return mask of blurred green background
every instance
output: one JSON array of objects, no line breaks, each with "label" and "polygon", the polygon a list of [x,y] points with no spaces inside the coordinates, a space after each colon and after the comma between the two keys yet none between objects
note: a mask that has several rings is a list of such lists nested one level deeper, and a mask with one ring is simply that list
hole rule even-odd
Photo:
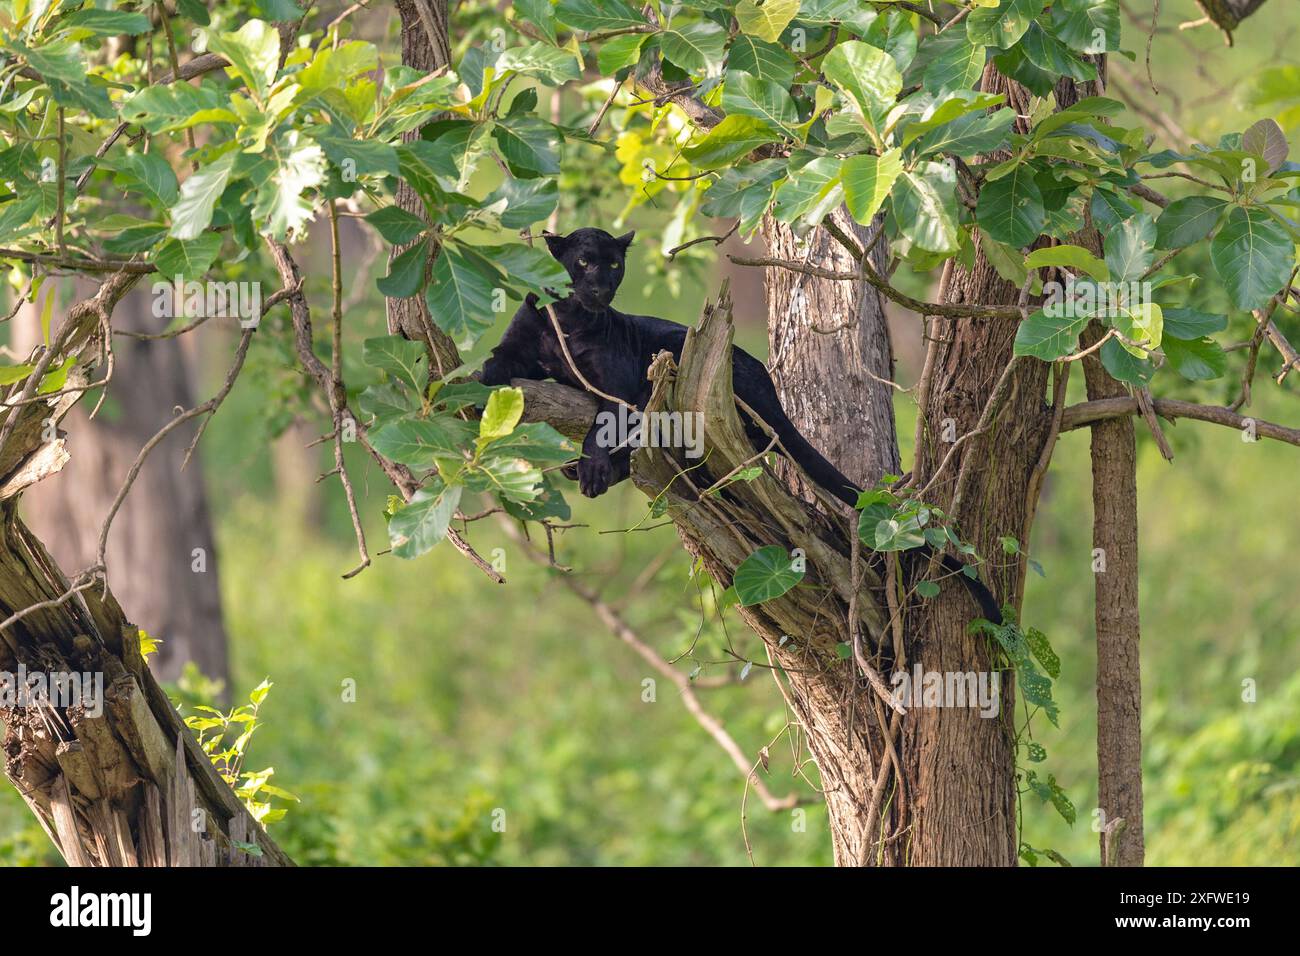
[{"label": "blurred green background", "polygon": [[[356,562],[350,527],[337,481],[287,483],[274,448],[315,438],[319,423],[274,437],[291,420],[303,384],[292,367],[278,316],[204,440],[204,467],[214,514],[237,700],[266,676],[273,681],[247,767],[275,767],[274,782],[302,798],[270,831],[301,864],[483,864],[746,865],[746,838],[759,865],[827,865],[832,860],[824,810],[771,813],[745,792],[740,774],[659,678],[654,702],[644,701],[643,680],[656,676],[544,567],[533,562],[488,519],[471,526],[473,543],[485,556],[502,547],[509,584],[497,588],[445,544],[415,563],[384,556],[354,580],[339,580]],[[1142,655],[1147,860],[1151,864],[1300,864],[1300,601],[1294,567],[1298,450],[1273,443],[1244,444],[1234,431],[1187,421],[1168,431],[1178,457],[1168,466],[1140,429]],[[566,490],[578,525],[556,538],[560,561],[622,608],[631,624],[668,659],[695,650],[678,668],[730,683],[698,691],[747,752],[755,755],[787,726],[783,701],[761,667],[740,681],[741,662],[710,663],[761,652],[757,641],[731,616],[729,641],[712,625],[699,635],[698,593],[672,528],[645,521],[645,500],[626,483],[595,503]],[[1056,850],[1076,865],[1095,865],[1096,744],[1088,438],[1076,431],[1062,437],[1043,496],[1030,549],[1047,577],[1030,576],[1024,621],[1046,632],[1062,659],[1060,730],[1036,720],[1034,737],[1049,750],[1046,763],[1080,811],[1073,828],[1031,794],[1025,797],[1023,839]],[[1198,15],[1191,1],[1166,2],[1151,60],[1160,96],[1145,86],[1144,35],[1125,22],[1125,44],[1139,54],[1113,72],[1113,81],[1205,141],[1279,111],[1240,104],[1251,74],[1284,61],[1300,23],[1298,5],[1281,0],[1241,28],[1233,51],[1205,28],[1179,33],[1175,25]],[[708,245],[668,271],[659,259],[669,204],[637,209],[627,224],[640,230],[619,305],[690,323],[720,277]],[[589,175],[597,157],[577,157],[561,212],[561,229],[609,221],[624,204],[624,186]],[[0,865],[54,863],[58,857],[16,793],[0,792]],[[351,463],[373,552],[382,547],[386,482],[357,455]],[[1300,423],[1299,381],[1279,389],[1261,375],[1250,412],[1273,421]],[[347,336],[356,341],[385,331],[371,269],[366,299],[348,313]],[[771,747],[770,789],[808,794],[785,737]],[[234,341],[228,328],[200,340],[206,394],[217,384]],[[915,381],[916,317],[899,315],[899,381]],[[1223,402],[1235,395],[1241,352],[1201,399]],[[765,355],[763,315],[742,316],[741,343]],[[912,436],[911,398],[898,402],[899,434]],[[320,269],[308,281],[316,302],[326,302],[328,278]],[[366,385],[367,370],[348,368],[350,388]],[[1279,321],[1299,341],[1300,323],[1287,312]],[[1200,288],[1188,302],[1215,303],[1213,290]],[[1245,680],[1255,682],[1255,702],[1242,701]],[[1238,316],[1225,339],[1246,337]],[[1149,19],[1149,2],[1125,6]]]}]

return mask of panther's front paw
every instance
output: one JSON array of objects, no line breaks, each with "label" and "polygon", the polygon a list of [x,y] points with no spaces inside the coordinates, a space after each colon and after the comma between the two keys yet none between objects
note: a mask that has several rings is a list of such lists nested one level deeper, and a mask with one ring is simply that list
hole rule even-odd
[{"label": "panther's front paw", "polygon": [[585,497],[594,498],[606,493],[611,483],[613,475],[613,466],[609,456],[604,454],[593,456],[585,457],[579,461],[577,468],[580,491]]}]

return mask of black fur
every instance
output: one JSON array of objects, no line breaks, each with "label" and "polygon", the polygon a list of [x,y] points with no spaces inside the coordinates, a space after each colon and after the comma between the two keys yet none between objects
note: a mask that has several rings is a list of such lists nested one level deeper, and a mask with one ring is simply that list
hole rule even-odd
[{"label": "black fur", "polygon": [[[548,250],[569,271],[573,293],[553,305],[575,365],[595,388],[644,410],[652,386],[645,376],[654,357],[663,350],[680,360],[687,327],[653,316],[624,314],[610,305],[624,276],[626,253],[635,233],[615,237],[600,229],[584,228],[565,236],[546,235]],[[506,385],[514,378],[552,379],[579,389],[584,387],[569,366],[545,309],[537,306],[536,296],[529,296],[513,317],[503,337],[484,365],[480,378],[485,385]],[[819,486],[853,507],[861,490],[805,439],[783,411],[773,383],[764,364],[740,348],[733,346],[733,392],[776,432],[785,450]],[[582,494],[594,498],[629,476],[631,450],[601,447],[594,427],[584,441],[576,474]],[[963,576],[991,621],[1000,619],[993,596],[979,583]],[[743,410],[741,416],[755,449],[765,448],[771,439]],[[618,404],[601,398],[597,411],[618,414]],[[944,564],[957,563],[954,558],[945,555]]]}]

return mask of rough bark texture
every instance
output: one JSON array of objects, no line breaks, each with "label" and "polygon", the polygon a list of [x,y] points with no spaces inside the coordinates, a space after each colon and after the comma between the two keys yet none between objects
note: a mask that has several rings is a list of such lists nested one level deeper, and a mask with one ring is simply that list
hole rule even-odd
[{"label": "rough bark texture", "polygon": [[[1103,865],[1143,866],[1144,860],[1143,785],[1141,761],[1141,705],[1138,510],[1135,428],[1133,418],[1126,417],[1097,422],[1091,432],[1093,520],[1093,546],[1105,556],[1104,570],[1094,572],[1097,661],[1097,704],[1098,804],[1104,815],[1098,842]],[[1130,388],[1110,377],[1096,354],[1083,360],[1088,400],[1129,398]],[[1067,108],[1080,97],[1103,92],[1104,83],[1081,85],[1062,82],[1056,91],[1059,104]],[[1103,253],[1102,237],[1091,226],[1073,238],[1097,256]],[[1098,323],[1091,323],[1082,337],[1083,347],[1092,346],[1105,333]],[[1094,58],[1104,76],[1104,56]]]},{"label": "rough bark texture", "polygon": [[[965,319],[933,322],[928,364],[932,375],[924,397],[924,425],[913,477],[918,488],[933,484],[925,499],[953,513],[964,537],[988,560],[983,577],[1000,600],[1015,594],[1022,558],[1004,563],[998,537],[1008,535],[1027,542],[1033,475],[1051,424],[1044,398],[1048,364],[1012,358],[1015,323]],[[911,862],[915,865],[1014,865],[1017,859],[1015,757],[1012,732],[1014,687],[1008,673],[1002,681],[1001,719],[984,719],[971,709],[916,708],[904,723],[903,763],[907,790],[912,796]],[[912,611],[907,626],[909,667],[918,664],[928,672],[989,672],[996,669],[987,638],[968,634],[967,625],[977,613],[965,590],[948,581],[937,598]],[[1021,292],[999,276],[980,252],[972,269],[954,266],[942,294],[945,302],[1014,304]],[[990,63],[981,85],[988,92],[1003,92],[1023,116],[1028,93],[996,72]],[[986,430],[957,444],[950,440],[973,433],[995,391],[1000,395]]]},{"label": "rough bark texture", "polygon": [[[869,488],[884,474],[900,471],[892,392],[893,360],[886,318],[879,294],[865,283],[831,280],[773,267],[765,272],[769,343],[768,363],[785,411],[814,446],[858,484]],[[875,693],[856,673],[852,662],[824,668],[787,667],[788,683],[784,688],[802,725],[825,786],[835,860],[840,865],[864,865],[878,861],[872,849],[875,825],[869,816],[878,768],[871,755],[886,753]],[[761,229],[770,256],[848,273],[857,269],[854,259],[826,229],[818,229],[802,239],[788,226],[767,216]],[[863,248],[870,248],[876,231],[859,227],[842,207],[831,218]],[[781,462],[777,468],[795,493],[812,501],[812,490],[797,470]],[[872,258],[876,268],[883,269],[883,243]],[[896,844],[879,862],[898,862]],[[789,656],[779,647],[778,657]]]},{"label": "rough bark texture", "polygon": [[[176,680],[185,662],[193,661],[206,676],[229,682],[228,655],[220,598],[218,561],[199,450],[184,472],[180,468],[198,422],[173,431],[151,455],[113,523],[106,553],[114,590],[142,628],[163,642],[150,665],[161,680]],[[118,336],[115,343],[113,380],[108,385],[108,397],[95,420],[88,420],[94,397],[73,409],[65,423],[75,432],[75,451],[61,476],[33,487],[23,500],[23,516],[63,568],[81,569],[94,563],[101,525],[139,449],[173,416],[173,408],[195,405],[191,370],[179,339],[139,340]],[[152,315],[150,293],[140,288],[123,298],[114,311],[114,328],[156,334],[171,320]],[[27,305],[14,320],[17,348],[27,352],[41,341],[37,306]],[[202,550],[201,570],[195,571],[195,549]]]},{"label": "rough bark texture", "polygon": [[[71,866],[240,866],[291,865],[291,861],[252,818],[217,773],[148,669],[140,652],[139,631],[128,621],[112,593],[97,583],[62,603],[28,613],[0,633],[0,671],[17,676],[20,666],[29,674],[90,676],[76,699],[52,700],[41,705],[0,707],[6,773]],[[67,594],[69,583],[37,537],[17,519],[13,501],[0,505],[0,619]],[[94,692],[95,679],[102,680],[102,694]]]}]

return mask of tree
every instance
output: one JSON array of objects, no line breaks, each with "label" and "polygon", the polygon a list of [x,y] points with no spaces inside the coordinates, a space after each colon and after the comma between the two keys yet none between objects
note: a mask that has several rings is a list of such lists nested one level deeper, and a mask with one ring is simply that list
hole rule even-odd
[{"label": "tree", "polygon": [[[84,58],[99,34],[150,34],[142,15],[89,9],[33,15],[5,45],[19,67],[12,95],[31,99],[8,115],[13,198],[0,209],[0,256],[37,276],[54,269],[108,276],[32,362],[8,374],[22,400],[0,432],[0,471],[15,491],[58,470],[76,438],[40,441],[45,404],[61,415],[85,388],[114,305],[132,283],[155,272],[192,281],[202,307],[220,279],[236,280],[235,252],[268,260],[280,288],[247,312],[230,371],[214,398],[178,414],[142,449],[141,460],[175,427],[213,415],[236,382],[249,349],[289,342],[330,423],[337,475],[355,520],[360,572],[371,564],[344,452],[355,440],[395,485],[387,526],[393,554],[414,559],[447,542],[498,584],[504,578],[451,523],[477,495],[518,522],[550,523],[570,512],[555,475],[592,423],[593,397],[547,382],[487,390],[460,357],[523,295],[562,296],[568,276],[532,239],[561,199],[557,178],[567,163],[617,167],[630,203],[675,200],[673,233],[684,256],[707,251],[696,216],[733,218],[741,235],[762,234],[768,255],[741,259],[768,272],[770,362],[794,420],[868,488],[851,512],[748,443],[730,390],[730,307],[724,291],[706,310],[678,362],[656,359],[649,410],[701,416],[706,468],[672,448],[637,448],[631,478],[675,528],[721,597],[764,640],[770,670],[800,724],[827,797],[836,862],[860,865],[1010,865],[1043,853],[1018,841],[1020,795],[1032,791],[1072,821],[1076,812],[1026,728],[1032,716],[1058,719],[1050,684],[1061,666],[1046,636],[1019,618],[1034,508],[1059,434],[1093,425],[1097,535],[1121,584],[1098,586],[1098,640],[1136,648],[1136,508],[1131,417],[1182,416],[1244,428],[1243,435],[1300,443],[1298,432],[1193,401],[1153,397],[1152,386],[1222,377],[1230,359],[1213,337],[1233,323],[1257,329],[1247,383],[1264,338],[1294,367],[1296,354],[1271,318],[1291,289],[1296,230],[1286,208],[1299,169],[1271,119],[1191,152],[1150,151],[1145,133],[1104,90],[1104,54],[1119,49],[1119,9],[1111,0],[1007,0],[996,6],[743,2],[666,10],[583,0],[515,4],[504,23],[478,18],[450,43],[446,2],[400,1],[402,64],[384,68],[373,45],[343,39],[344,17],[271,25],[255,17],[212,25],[204,51],[155,81],[137,69],[112,96],[88,75]],[[387,335],[366,339],[360,356],[376,383],[349,389],[338,216],[354,203],[390,246]],[[917,313],[927,328],[914,461],[901,475],[885,300]],[[329,223],[333,250],[329,307],[310,301],[293,247],[315,215]],[[994,717],[893,692],[899,676],[994,689]],[[604,83],[573,125],[540,111],[537,86],[572,90],[594,64]],[[1171,262],[1207,254],[1230,315],[1196,308]],[[81,186],[110,178],[146,216],[97,220]],[[947,551],[990,588],[1004,606],[1002,623],[987,622],[938,554]],[[932,301],[901,290],[896,268],[941,273]],[[1140,807],[1115,797],[1136,842],[1121,845],[1118,862],[1140,862]],[[69,160],[65,137],[112,128],[93,158]],[[1171,201],[1148,182],[1169,168],[1201,189]],[[1100,674],[1118,698],[1132,694],[1133,658]],[[185,3],[150,41],[162,51],[179,23],[208,17]],[[1082,360],[1090,400],[1066,406],[1066,375]],[[102,539],[97,558],[72,587],[109,576]],[[289,324],[261,321],[283,303]],[[486,194],[475,173],[497,167]],[[153,148],[120,142],[130,128]],[[37,136],[52,121],[64,137]]]}]

